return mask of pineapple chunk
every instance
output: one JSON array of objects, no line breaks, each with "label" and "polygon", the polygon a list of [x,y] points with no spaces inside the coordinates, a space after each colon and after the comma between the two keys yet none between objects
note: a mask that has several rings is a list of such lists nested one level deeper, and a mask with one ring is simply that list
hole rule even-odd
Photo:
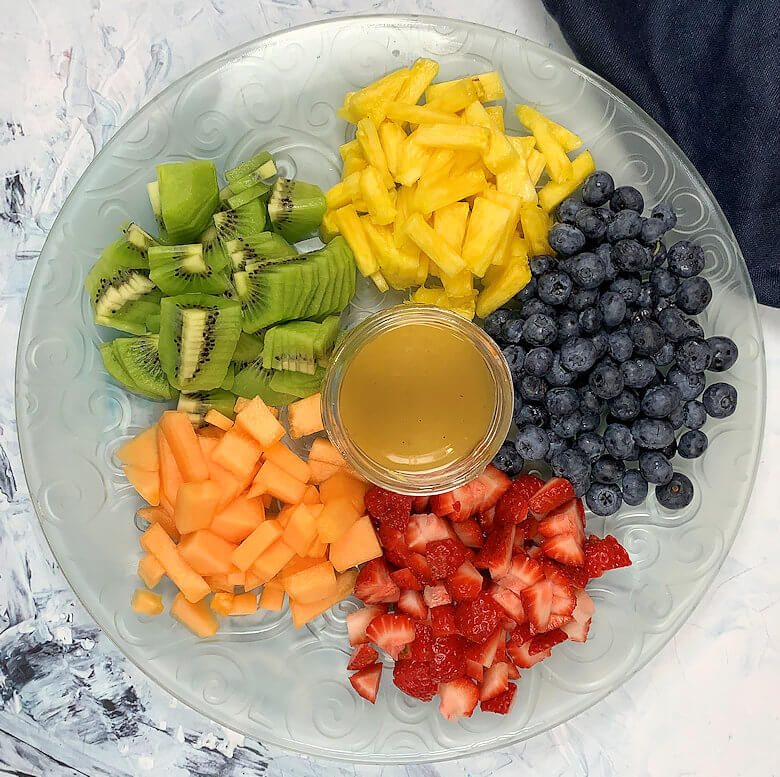
[{"label": "pineapple chunk", "polygon": [[384,277],[381,272],[377,271],[377,272],[371,274],[371,279],[381,293],[386,293],[389,289],[389,285]]},{"label": "pineapple chunk", "polygon": [[503,132],[498,130],[492,121],[484,106],[478,100],[466,107],[463,115],[467,123],[487,129],[490,133],[489,147],[483,155],[484,162],[489,171],[496,174],[510,165],[518,155],[515,149]]},{"label": "pineapple chunk", "polygon": [[394,100],[409,78],[410,71],[407,67],[393,72],[351,95],[349,99],[349,111],[351,115],[359,118],[370,117],[377,127],[385,118],[384,109],[387,102]]},{"label": "pineapple chunk", "polygon": [[456,157],[456,152],[450,149],[440,149],[432,154],[421,177],[419,185],[424,186],[434,181],[445,177],[449,174]]},{"label": "pineapple chunk", "polygon": [[534,184],[529,173],[527,161],[522,154],[516,153],[511,163],[501,171],[496,174],[496,180],[497,190],[505,194],[516,196],[526,203],[537,204],[537,195]]},{"label": "pineapple chunk", "polygon": [[476,301],[476,314],[483,319],[508,301],[531,281],[531,275],[527,259],[519,256],[512,258],[496,277],[482,290]]},{"label": "pineapple chunk", "polygon": [[415,284],[422,286],[426,282],[429,273],[430,261],[429,257],[425,254],[420,253],[419,261],[415,277]]},{"label": "pineapple chunk", "polygon": [[530,177],[535,187],[536,186],[545,168],[545,158],[535,147],[529,154],[526,160]]},{"label": "pineapple chunk", "polygon": [[403,186],[410,187],[418,181],[424,170],[430,158],[430,153],[428,149],[423,147],[415,142],[415,133],[406,138],[401,147],[398,170],[394,179]]},{"label": "pineapple chunk", "polygon": [[492,261],[496,247],[504,234],[512,214],[508,209],[481,196],[475,198],[462,251],[463,260],[474,274],[480,277],[484,275]]},{"label": "pineapple chunk", "polygon": [[378,130],[381,145],[385,155],[388,168],[394,178],[397,174],[401,147],[406,138],[406,134],[402,128],[394,122],[390,121],[384,121],[380,126]]},{"label": "pineapple chunk", "polygon": [[426,106],[432,110],[442,111],[448,113],[456,113],[462,110],[477,98],[476,91],[472,83],[467,80],[452,82],[439,92],[435,99],[426,98]]},{"label": "pineapple chunk", "polygon": [[475,293],[469,296],[458,298],[450,298],[443,289],[431,289],[420,287],[412,296],[410,301],[414,303],[434,305],[451,311],[459,315],[467,320],[472,320],[475,314],[476,306],[476,297]]},{"label": "pineapple chunk", "polygon": [[380,172],[372,165],[362,171],[360,181],[361,192],[368,208],[368,212],[376,225],[384,225],[392,223],[396,216],[396,208],[393,200],[384,185],[380,177]]},{"label": "pineapple chunk", "polygon": [[439,148],[445,148],[469,150],[474,150],[483,154],[488,151],[490,139],[490,132],[484,128],[467,125],[452,126],[454,125],[433,124],[419,127],[412,136],[417,144],[421,146],[431,146]]},{"label": "pineapple chunk", "polygon": [[351,100],[355,93],[356,92],[346,92],[342,105],[337,111],[337,115],[344,120],[353,123],[357,123],[359,116],[351,107]]},{"label": "pineapple chunk", "polygon": [[362,156],[362,152],[356,139],[339,146],[339,151],[343,162],[346,162],[350,156],[357,154]]},{"label": "pineapple chunk", "polygon": [[524,206],[521,210],[520,220],[524,236],[527,242],[531,255],[548,254],[552,252],[547,239],[547,234],[551,226],[551,222],[547,213],[538,206]]},{"label": "pineapple chunk", "polygon": [[347,205],[338,209],[335,214],[336,225],[352,250],[357,267],[362,274],[367,277],[371,276],[379,270],[378,262],[371,249],[367,236],[354,206]]},{"label": "pineapple chunk", "polygon": [[464,269],[466,265],[462,257],[457,253],[446,243],[442,241],[419,213],[413,213],[403,227],[403,232],[426,254],[434,261],[443,272],[452,275]]},{"label": "pineapple chunk", "polygon": [[359,155],[352,155],[344,162],[342,170],[342,178],[347,178],[354,173],[359,173],[367,167],[367,163],[363,157]]},{"label": "pineapple chunk", "polygon": [[328,243],[339,234],[338,228],[336,224],[334,211],[328,210],[324,215],[321,222],[319,230],[319,236],[323,243]]},{"label": "pineapple chunk", "polygon": [[409,78],[396,97],[396,101],[413,105],[417,104],[420,98],[438,73],[439,69],[439,65],[435,61],[423,58],[416,61],[411,67]]},{"label": "pineapple chunk", "polygon": [[546,125],[554,137],[561,145],[566,153],[568,153],[579,148],[582,144],[582,139],[572,132],[549,118],[543,114],[537,112],[538,116]]},{"label": "pineapple chunk", "polygon": [[353,173],[327,191],[325,195],[327,208],[330,210],[334,210],[349,204],[359,197],[360,191],[360,173]]},{"label": "pineapple chunk", "polygon": [[368,218],[364,217],[361,221],[375,255],[377,256],[381,272],[390,286],[399,290],[407,288],[415,284],[417,269],[419,263],[417,257],[410,259],[403,255],[395,243],[389,227],[377,227]]},{"label": "pineapple chunk", "polygon": [[572,177],[572,164],[559,141],[555,137],[543,116],[528,106],[518,105],[516,112],[521,121],[534,135],[538,149],[544,157],[546,168],[550,177],[554,181],[563,181]]},{"label": "pineapple chunk", "polygon": [[377,169],[382,181],[386,188],[392,188],[394,185],[385,154],[381,144],[376,124],[370,118],[360,119],[357,126],[356,137],[366,161]]},{"label": "pineapple chunk", "polygon": [[509,141],[520,155],[527,159],[531,153],[531,152],[535,150],[535,139],[533,135],[527,136],[507,136]]},{"label": "pineapple chunk", "polygon": [[475,171],[484,172],[484,167],[482,163],[482,157],[479,152],[459,151],[457,155],[451,171],[451,176],[459,176],[465,173]]},{"label": "pineapple chunk", "polygon": [[565,181],[558,182],[550,181],[538,193],[539,203],[545,211],[551,211],[564,199],[574,192],[595,169],[594,161],[589,151],[584,151],[572,161],[573,174],[571,178]]},{"label": "pineapple chunk", "polygon": [[491,71],[455,81],[444,82],[437,84],[433,84],[426,89],[426,100],[430,101],[439,96],[440,93],[453,84],[468,80],[474,88],[478,99],[482,102],[489,102],[501,99],[505,96],[504,90],[499,76],[496,71]]},{"label": "pineapple chunk", "polygon": [[461,124],[460,117],[454,114],[431,110],[428,106],[411,105],[401,102],[395,101],[387,104],[386,109],[387,118],[397,122],[407,122],[415,124]]},{"label": "pineapple chunk", "polygon": [[505,129],[503,107],[499,105],[495,106],[486,106],[485,110],[488,114],[495,128],[502,133],[505,133]]},{"label": "pineapple chunk", "polygon": [[472,171],[456,177],[451,176],[442,180],[436,180],[429,184],[419,186],[414,199],[416,209],[426,213],[434,212],[450,204],[475,195],[484,190],[486,183],[485,175],[480,171]]},{"label": "pineapple chunk", "polygon": [[509,250],[512,239],[519,222],[520,217],[520,213],[523,203],[520,198],[493,190],[487,190],[483,196],[487,199],[510,210],[510,218],[500,239],[496,246],[492,261],[492,264],[499,265],[505,264],[509,257]]},{"label": "pineapple chunk", "polygon": [[464,202],[454,202],[444,207],[437,209],[434,213],[434,231],[440,235],[442,239],[446,241],[454,251],[460,253],[467,228],[469,213],[469,205]]}]

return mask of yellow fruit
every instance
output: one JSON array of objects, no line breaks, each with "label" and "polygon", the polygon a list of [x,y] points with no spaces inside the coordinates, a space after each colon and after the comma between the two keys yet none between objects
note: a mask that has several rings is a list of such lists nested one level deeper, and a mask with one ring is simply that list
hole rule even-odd
[{"label": "yellow fruit", "polygon": [[370,117],[377,127],[385,118],[384,107],[387,102],[394,100],[407,81],[410,73],[409,69],[405,68],[389,74],[355,93],[349,99],[349,110],[352,116],[363,117]]},{"label": "yellow fruit", "polygon": [[391,229],[387,227],[375,226],[367,217],[363,217],[361,220],[374,253],[378,260],[381,272],[389,285],[398,290],[407,288],[415,283],[418,263],[416,256],[411,262],[403,255],[394,242]]},{"label": "yellow fruit", "polygon": [[422,146],[431,146],[439,148],[446,148],[470,150],[474,150],[483,154],[487,152],[490,140],[490,132],[482,127],[466,125],[450,125],[435,124],[421,126],[413,135],[416,143]]},{"label": "yellow fruit", "polygon": [[360,117],[351,107],[351,98],[354,96],[355,92],[346,92],[342,105],[337,111],[337,115],[347,121],[352,123],[356,123]]},{"label": "yellow fruit", "polygon": [[538,182],[545,167],[545,158],[539,151],[534,148],[529,154],[526,160],[531,180],[535,186]]},{"label": "yellow fruit", "polygon": [[476,91],[472,83],[466,80],[462,80],[449,83],[438,93],[434,99],[426,98],[426,105],[432,110],[436,110],[451,113],[456,113],[462,110],[477,98]]},{"label": "yellow fruit", "polygon": [[460,253],[467,228],[469,213],[469,205],[464,202],[454,202],[446,206],[438,209],[434,213],[434,231],[440,235],[450,246],[453,250]]},{"label": "yellow fruit", "polygon": [[527,257],[513,257],[490,284],[485,287],[479,295],[476,302],[476,313],[480,318],[484,318],[505,303],[527,285],[531,278],[531,274],[528,265]]},{"label": "yellow fruit", "polygon": [[386,280],[380,271],[375,271],[377,272],[371,274],[371,279],[374,283],[377,288],[381,293],[385,293],[389,290],[389,286]]},{"label": "yellow fruit", "polygon": [[393,222],[396,215],[396,209],[392,198],[383,184],[378,170],[372,165],[362,171],[360,181],[361,194],[366,203],[370,215],[374,223],[378,225],[385,225]]},{"label": "yellow fruit", "polygon": [[387,165],[392,176],[396,176],[398,169],[401,147],[407,136],[403,129],[396,122],[386,120],[380,126],[378,132],[382,148],[385,154]]},{"label": "yellow fruit", "polygon": [[471,171],[459,176],[452,176],[439,180],[435,180],[429,185],[420,185],[415,195],[415,208],[427,213],[433,212],[453,203],[475,195],[485,189],[486,181],[484,174],[480,171]]},{"label": "yellow fruit", "polygon": [[366,161],[376,168],[386,188],[393,188],[393,179],[390,173],[387,161],[379,136],[376,124],[369,118],[364,118],[359,121],[357,125],[356,137]]},{"label": "yellow fruit", "polygon": [[335,214],[336,224],[341,234],[346,240],[352,250],[356,264],[361,273],[367,277],[378,271],[378,263],[372,251],[367,237],[354,206],[348,205],[337,210]]},{"label": "yellow fruit", "polygon": [[552,224],[548,214],[538,206],[524,206],[521,210],[520,220],[524,236],[527,242],[531,255],[548,254],[552,252],[547,239],[547,234]]},{"label": "yellow fruit", "polygon": [[497,106],[487,106],[485,109],[488,114],[495,129],[505,134],[505,129],[503,111],[503,107],[499,105]]},{"label": "yellow fruit", "polygon": [[437,84],[433,84],[426,89],[426,100],[429,102],[440,95],[443,91],[453,84],[465,81],[469,81],[474,89],[478,99],[482,102],[489,102],[501,99],[505,96],[499,75],[496,71],[491,71],[455,81],[444,82]]},{"label": "yellow fruit", "polygon": [[530,154],[535,148],[535,139],[533,135],[527,136],[507,136],[509,141],[520,155],[527,159]]},{"label": "yellow fruit", "polygon": [[497,129],[481,102],[475,101],[466,108],[463,115],[465,119],[469,124],[482,127],[488,130],[490,134],[489,145],[487,151],[483,153],[484,164],[491,172],[495,174],[508,167],[518,155],[514,148],[502,131]]},{"label": "yellow fruit", "polygon": [[387,118],[397,122],[407,122],[415,124],[461,124],[460,117],[454,114],[431,110],[428,106],[411,105],[404,103],[395,101],[387,104],[386,109]]},{"label": "yellow fruit", "polygon": [[430,260],[428,256],[424,254],[420,254],[419,261],[415,277],[415,283],[418,285],[423,285],[426,281],[428,277],[430,264]]},{"label": "yellow fruit", "polygon": [[543,122],[547,127],[553,136],[560,144],[567,153],[579,148],[582,144],[582,140],[578,136],[559,124],[555,122],[548,117],[526,106],[525,105],[527,115],[533,112],[535,119]]},{"label": "yellow fruit", "polygon": [[435,61],[427,59],[418,59],[412,66],[409,77],[405,84],[396,97],[396,101],[413,105],[417,103],[429,85],[437,75],[439,70],[439,65]]},{"label": "yellow fruit", "polygon": [[562,181],[572,177],[571,160],[567,157],[563,147],[553,134],[543,116],[528,106],[518,105],[516,112],[521,121],[534,135],[538,149],[544,157],[546,168],[551,179],[555,181]]},{"label": "yellow fruit", "polygon": [[587,176],[595,170],[594,161],[589,151],[584,151],[572,161],[572,177],[566,181],[556,182],[552,181],[546,184],[539,192],[539,203],[545,211],[551,211],[564,199],[581,186]]},{"label": "yellow fruit", "polygon": [[356,139],[339,146],[339,150],[342,160],[345,161],[351,156],[356,155],[356,154],[362,156],[362,152]]},{"label": "yellow fruit", "polygon": [[342,179],[344,179],[355,173],[359,173],[367,167],[367,162],[360,155],[352,155],[344,162],[342,170]]},{"label": "yellow fruit", "polygon": [[456,157],[456,151],[449,149],[440,149],[431,155],[419,183],[420,186],[428,185],[434,181],[447,177],[449,174]]},{"label": "yellow fruit", "polygon": [[482,157],[479,152],[463,151],[459,151],[456,156],[455,161],[450,172],[453,178],[468,172],[482,172],[484,176],[484,167],[482,163]]},{"label": "yellow fruit", "polygon": [[418,181],[424,170],[430,158],[430,153],[428,149],[423,147],[416,143],[415,138],[416,133],[407,137],[403,143],[400,150],[398,169],[394,179],[404,186],[410,187]]},{"label": "yellow fruit", "polygon": [[475,275],[482,277],[491,264],[495,249],[503,235],[511,216],[510,210],[483,197],[479,196],[475,198],[462,251],[463,260]]},{"label": "yellow fruit", "polygon": [[418,212],[410,216],[403,228],[404,233],[447,274],[452,275],[465,268],[465,263],[462,257],[451,248],[448,244],[444,243]]},{"label": "yellow fruit", "polygon": [[500,239],[496,246],[493,257],[492,264],[504,265],[508,258],[511,241],[519,222],[520,214],[523,203],[520,198],[504,193],[490,190],[485,192],[483,196],[493,202],[506,208],[510,211],[510,218]]},{"label": "yellow fruit", "polygon": [[360,173],[354,173],[335,185],[328,190],[325,195],[328,210],[334,210],[350,203],[358,197],[360,192]]}]

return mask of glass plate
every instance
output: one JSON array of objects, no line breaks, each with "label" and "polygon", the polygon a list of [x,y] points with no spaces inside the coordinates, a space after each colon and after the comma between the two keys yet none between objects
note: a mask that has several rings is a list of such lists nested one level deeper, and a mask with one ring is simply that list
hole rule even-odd
[{"label": "glass plate", "polygon": [[[700,599],[727,554],[744,513],[756,471],[764,421],[765,363],[755,298],[739,248],[719,206],[689,161],[655,123],[611,86],[576,63],[514,35],[461,22],[417,17],[388,16],[333,20],[278,33],[226,53],[170,86],[116,133],[77,183],[51,230],[35,270],[24,311],[17,359],[16,398],[20,442],[29,490],[46,537],[73,590],[104,631],[136,665],[176,697],[221,724],[260,740],[312,755],[353,761],[395,763],[446,759],[508,745],[546,730],[594,704],[633,674],[669,640]],[[597,606],[588,643],[559,646],[551,658],[523,674],[512,715],[479,714],[455,724],[441,719],[435,704],[421,704],[394,689],[388,665],[375,707],[352,692],[345,669],[349,650],[344,620],[357,603],[349,600],[296,632],[286,611],[230,620],[212,641],[199,641],[168,617],[138,617],[129,607],[139,553],[133,515],[140,502],[124,478],[113,453],[121,443],[156,419],[162,406],[128,394],[107,378],[96,346],[112,333],[94,326],[82,280],[104,245],[116,238],[118,224],[133,217],[149,230],[155,226],[144,188],[159,163],[196,157],[214,158],[221,171],[263,147],[275,153],[281,171],[328,187],[339,179],[338,145],[350,137],[346,124],[334,114],[345,93],[421,56],[439,60],[442,80],[498,68],[507,91],[507,126],[518,131],[514,103],[532,103],[582,136],[599,166],[613,172],[618,182],[636,184],[649,204],[664,200],[675,206],[680,218],[672,239],[695,237],[706,249],[714,299],[704,318],[706,332],[730,335],[739,345],[741,357],[728,379],[740,389],[740,407],[730,419],[708,423],[710,450],[700,461],[675,463],[698,485],[694,502],[681,513],[667,513],[652,499],[606,520],[589,515],[589,531],[614,533],[629,550],[634,563],[630,569],[599,579],[588,588]],[[370,285],[362,285],[349,313],[354,321],[380,306]]]}]

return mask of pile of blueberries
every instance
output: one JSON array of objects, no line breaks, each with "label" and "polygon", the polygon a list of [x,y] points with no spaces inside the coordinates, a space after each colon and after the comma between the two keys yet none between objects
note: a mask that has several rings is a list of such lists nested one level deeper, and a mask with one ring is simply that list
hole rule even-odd
[{"label": "pile of blueberries", "polygon": [[709,442],[702,428],[708,415],[716,419],[730,416],[737,407],[737,391],[728,383],[718,381],[706,387],[705,371],[720,372],[730,369],[738,357],[737,345],[728,337],[705,337],[701,325],[692,317],[702,312],[713,298],[709,282],[700,275],[706,263],[702,247],[683,240],[666,249],[660,238],[677,223],[676,213],[666,204],[658,204],[646,218],[641,192],[630,186],[616,187],[610,174],[597,170],[584,181],[581,200],[568,198],[558,206],[556,223],[547,237],[557,256],[541,255],[530,259],[531,282],[506,305],[485,318],[485,330],[501,345],[514,380],[516,439],[506,441],[493,462],[510,475],[518,474],[526,460],[547,460],[557,476],[568,478],[593,512],[602,516],[614,514],[622,504],[639,505],[647,496],[649,483],[654,484],[658,502],[667,509],[680,509],[692,502],[693,485],[688,477],[675,471],[670,460],[677,454],[690,460],[703,454]]}]

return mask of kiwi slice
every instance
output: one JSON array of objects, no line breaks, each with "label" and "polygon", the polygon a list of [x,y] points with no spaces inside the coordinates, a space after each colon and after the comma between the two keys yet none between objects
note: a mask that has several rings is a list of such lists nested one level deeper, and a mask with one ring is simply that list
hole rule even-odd
[{"label": "kiwi slice", "polygon": [[275,182],[268,203],[269,220],[287,241],[294,243],[317,231],[326,209],[326,201],[322,191],[317,185],[279,177]]},{"label": "kiwi slice", "polygon": [[193,423],[200,425],[204,422],[205,416],[209,410],[214,409],[231,419],[235,417],[234,407],[237,396],[228,390],[216,389],[211,391],[186,393],[180,393],[177,406],[177,410],[187,413]]},{"label": "kiwi slice", "polygon": [[122,236],[115,241],[106,246],[100,257],[114,264],[132,269],[148,269],[148,247],[159,245],[158,241],[133,222],[127,222],[121,226]]},{"label": "kiwi slice", "polygon": [[[229,289],[229,284],[224,274],[208,264],[202,242],[193,244],[177,246],[154,246],[149,249],[150,279],[166,294],[172,295],[188,293],[220,294]],[[212,258],[216,255],[212,252]]]},{"label": "kiwi slice", "polygon": [[325,375],[325,370],[321,367],[317,367],[314,373],[310,375],[302,372],[286,371],[273,371],[269,384],[271,389],[278,392],[292,395],[297,398],[304,398],[320,392]]},{"label": "kiwi slice", "polygon": [[157,312],[147,315],[145,320],[146,328],[149,333],[155,334],[159,334],[160,326],[160,314],[158,308]]},{"label": "kiwi slice", "polygon": [[134,392],[138,392],[138,388],[117,356],[114,345],[114,341],[108,341],[103,343],[98,347],[105,367],[111,377],[126,388]]},{"label": "kiwi slice", "polygon": [[246,365],[236,376],[233,386],[234,393],[241,397],[252,398],[259,396],[267,405],[278,406],[285,406],[299,398],[297,395],[273,390],[270,386],[270,382],[273,376],[273,372],[263,368],[261,358]]},{"label": "kiwi slice", "polygon": [[230,266],[229,260],[225,251],[219,238],[218,232],[214,224],[211,224],[200,236],[199,240],[203,246],[204,252],[204,261],[216,272],[221,272],[228,269]]},{"label": "kiwi slice", "polygon": [[203,391],[218,388],[224,380],[241,331],[241,305],[236,301],[211,295],[193,293],[163,298],[161,303],[160,354],[162,364],[171,385],[182,391]]},{"label": "kiwi slice", "polygon": [[315,373],[319,360],[323,359],[332,347],[339,330],[339,317],[331,316],[322,323],[306,321],[295,321],[273,327],[266,334],[263,352],[263,367],[269,369],[286,370],[311,374]]},{"label": "kiwi slice", "polygon": [[270,187],[266,184],[262,183],[258,183],[253,186],[237,194],[231,194],[222,202],[232,209],[237,209],[253,201],[261,199],[266,199],[270,191]]},{"label": "kiwi slice", "polygon": [[221,384],[220,383],[220,388],[228,391],[232,388],[235,377],[236,372],[235,365],[231,362],[228,366],[227,370],[226,375]]},{"label": "kiwi slice", "polygon": [[214,226],[218,236],[229,252],[230,241],[238,241],[242,244],[255,237],[262,234],[266,226],[266,206],[260,199],[255,199],[238,208],[225,210],[215,213],[213,218]]},{"label": "kiwi slice", "polygon": [[276,168],[270,153],[266,151],[261,151],[249,159],[243,162],[237,166],[225,172],[225,178],[231,186],[235,183],[253,174],[257,175],[261,180],[271,177],[276,174]]},{"label": "kiwi slice", "polygon": [[[212,160],[194,160],[157,166],[158,186],[157,194],[159,199],[156,215],[169,240],[180,245],[194,242],[209,225],[213,215],[219,206],[219,190],[215,165]],[[150,188],[150,199],[155,210],[154,199]]]},{"label": "kiwi slice", "polygon": [[264,345],[264,337],[262,333],[255,335],[242,332],[239,338],[232,358],[232,362],[239,371],[248,364],[262,357]]},{"label": "kiwi slice", "polygon": [[171,399],[175,397],[175,392],[171,387],[161,365],[159,351],[159,335],[148,335],[138,337],[118,338],[113,341],[114,354],[128,374],[136,392],[155,399]]},{"label": "kiwi slice", "polygon": [[281,236],[271,232],[265,232],[242,239],[230,240],[225,245],[233,268],[237,270],[245,269],[248,264],[260,265],[277,264],[295,258],[300,258],[300,254]]}]

